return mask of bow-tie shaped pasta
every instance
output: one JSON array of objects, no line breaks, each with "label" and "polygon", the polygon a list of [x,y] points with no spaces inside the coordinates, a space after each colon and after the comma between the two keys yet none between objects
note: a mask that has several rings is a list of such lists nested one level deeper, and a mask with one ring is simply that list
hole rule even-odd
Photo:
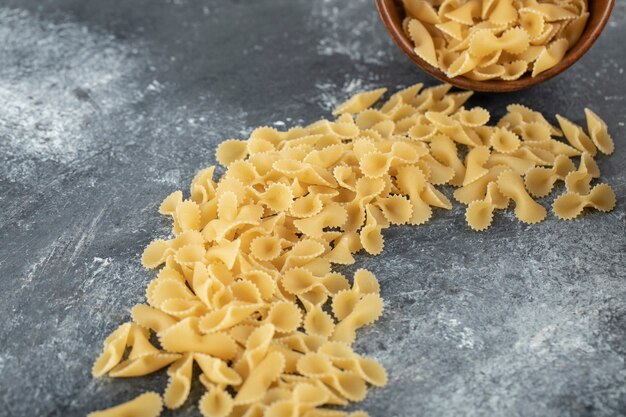
[{"label": "bow-tie shaped pasta", "polygon": [[501,0],[487,1],[489,0],[483,2],[483,7],[481,15],[484,18],[488,19],[489,22],[499,26],[509,25],[516,20],[518,16],[518,12],[513,4],[513,0]]},{"label": "bow-tie shaped pasta", "polygon": [[417,19],[411,19],[407,28],[408,33],[415,46],[414,51],[418,56],[431,65],[437,67],[437,57],[435,47],[432,36],[424,25]]},{"label": "bow-tie shaped pasta", "polygon": [[104,347],[103,351],[95,362],[92,368],[92,375],[98,377],[106,374],[121,361],[127,345],[127,341],[132,328],[133,328],[131,323],[125,323],[111,333],[103,343]]},{"label": "bow-tie shaped pasta", "polygon": [[415,166],[406,166],[398,169],[396,177],[397,185],[400,191],[404,194],[408,195],[412,208],[412,214],[409,223],[417,225],[422,224],[429,220],[432,215],[432,210],[422,197],[422,193],[426,190],[426,178],[422,170]]},{"label": "bow-tie shaped pasta", "polygon": [[198,328],[199,320],[197,317],[190,317],[180,321],[174,325],[159,333],[158,337],[161,345],[166,351],[179,353],[192,352],[205,353],[225,360],[232,359],[236,352],[236,346],[234,340],[229,336],[223,333],[218,333],[202,334]]},{"label": "bow-tie shaped pasta", "polygon": [[490,171],[483,166],[486,164],[490,156],[490,151],[488,147],[484,146],[479,146],[471,149],[466,158],[466,163],[465,174],[462,185],[465,186],[473,182],[486,175]]},{"label": "bow-tie shaped pasta", "polygon": [[545,208],[534,201],[526,191],[521,176],[513,171],[505,171],[499,175],[497,181],[498,187],[501,193],[515,202],[515,215],[521,222],[532,224],[542,221],[547,215]]},{"label": "bow-tie shaped pasta", "polygon": [[445,1],[405,0],[404,5],[407,16],[403,22],[403,29],[414,46],[414,53],[429,64],[444,72],[450,77],[464,76],[474,80],[488,80],[493,79],[516,80],[528,72],[534,77],[558,64],[564,57],[568,50],[576,44],[583,32],[589,16],[586,6],[580,6],[557,0],[546,0],[541,3],[515,0],[475,0],[465,1],[449,0]]},{"label": "bow-tie shaped pasta", "polygon": [[250,371],[249,376],[245,379],[238,391],[234,399],[234,405],[243,405],[250,404],[261,399],[269,387],[282,373],[285,365],[285,360],[283,355],[278,352],[271,352]]},{"label": "bow-tie shaped pasta", "polygon": [[530,39],[527,32],[520,28],[512,28],[505,32],[499,37],[489,30],[480,30],[474,33],[470,41],[469,52],[473,57],[485,57],[499,50],[503,50],[512,54],[519,54],[528,48]]},{"label": "bow-tie shaped pasta", "polygon": [[338,106],[332,113],[336,115],[348,113],[358,113],[368,108],[378,101],[387,90],[386,87],[374,90],[357,94]]},{"label": "bow-tie shaped pasta", "polygon": [[505,154],[509,154],[517,150],[520,146],[521,142],[518,136],[513,132],[505,128],[496,128],[491,136],[490,135],[489,143],[493,149],[501,153]]},{"label": "bow-tie shaped pasta", "polygon": [[[167,408],[181,407],[190,392],[194,361],[201,371],[198,379],[207,390],[198,403],[202,416],[320,417],[347,413],[322,407],[341,405],[364,398],[368,385],[383,386],[388,377],[376,361],[355,354],[351,347],[358,329],[380,317],[384,307],[378,282],[371,272],[359,269],[351,282],[333,269],[334,264],[352,264],[361,248],[375,256],[384,248],[383,230],[394,224],[423,224],[431,218],[434,207],[449,209],[453,206],[437,185],[455,185],[454,198],[467,206],[466,221],[475,231],[489,228],[495,209],[506,209],[511,198],[515,201],[515,214],[526,223],[543,220],[546,211],[529,197],[549,194],[555,181],[564,178],[567,192],[552,205],[557,217],[574,218],[587,206],[609,211],[615,204],[614,192],[604,183],[591,190],[591,180],[601,175],[590,151],[609,152],[614,148],[606,126],[593,112],[586,111],[589,136],[574,124],[560,117],[561,130],[549,124],[541,114],[520,105],[507,106],[508,113],[494,126],[487,125],[490,115],[485,109],[462,107],[472,92],[451,92],[448,84],[422,89],[420,83],[398,92],[376,109],[366,108],[381,95],[380,90],[362,95],[343,104],[335,121],[323,120],[282,132],[266,126],[255,129],[247,141],[232,140],[218,148],[217,157],[227,168],[216,183],[214,167],[201,170],[193,179],[187,201],[181,191],[168,194],[158,211],[171,218],[173,238],[152,241],[141,256],[144,267],[158,270],[146,290],[147,302],[131,309],[132,321],[115,330],[105,341],[103,352],[92,367],[94,376],[126,377],[146,374],[168,366],[169,381],[163,397]],[[587,8],[578,0],[562,6],[580,17],[548,22],[547,13],[521,12],[521,25],[499,26],[492,22],[506,20],[511,7],[534,7],[535,1],[484,0],[479,11],[475,1],[447,0],[438,5],[422,0],[412,0],[412,18],[433,20],[422,24],[443,60],[463,71],[476,63],[478,71],[497,65],[503,68],[502,78],[537,59],[548,40],[574,38]],[[540,35],[530,40],[534,45],[518,55],[498,50],[481,58],[469,56],[470,39],[487,30],[500,42],[512,26],[539,34],[538,21],[545,22]],[[162,405],[158,397],[150,399],[144,411],[134,402],[102,412],[105,417],[126,413],[158,413]],[[569,158],[579,156],[580,164],[576,171]],[[154,331],[159,345],[150,343]],[[357,411],[349,417],[365,417]],[[568,143],[556,139],[564,135]],[[459,33],[467,38],[453,39]]]},{"label": "bow-tie shaped pasta", "polygon": [[567,8],[554,4],[546,3],[541,3],[535,2],[532,4],[524,7],[520,9],[520,12],[533,13],[539,14],[546,19],[546,21],[550,22],[574,19],[578,16],[573,12]]},{"label": "bow-tie shaped pasta", "polygon": [[591,207],[603,212],[609,212],[616,206],[616,197],[614,192],[608,184],[598,184],[588,194],[582,195],[572,192],[568,192],[558,197],[554,202],[552,207],[555,215],[561,219],[570,220],[579,216],[583,211],[585,207]]},{"label": "bow-tie shaped pasta", "polygon": [[296,383],[293,389],[292,397],[276,401],[266,409],[263,415],[265,417],[297,417],[305,415],[316,407],[327,402],[329,397],[328,390],[321,387],[321,386],[303,382],[301,383]]},{"label": "bow-tie shaped pasta", "polygon": [[462,185],[466,170],[465,166],[458,156],[458,152],[457,147],[452,139],[444,135],[437,135],[431,139],[430,151],[433,157],[446,166],[451,168],[454,172],[454,176],[448,181],[450,185],[458,186]]},{"label": "bow-tie shaped pasta", "polygon": [[131,348],[128,358],[112,368],[109,372],[109,376],[114,377],[130,377],[146,375],[162,368],[180,358],[180,354],[162,352],[153,346],[147,338],[145,330],[141,329],[137,325],[133,325],[128,336],[127,343]]},{"label": "bow-tie shaped pasta", "polygon": [[542,50],[536,59],[533,69],[532,75],[533,77],[555,66],[562,61],[566,53],[570,46],[567,39],[563,38],[556,40]]},{"label": "bow-tie shaped pasta", "polygon": [[469,129],[466,129],[459,121],[439,112],[430,111],[425,113],[426,118],[436,127],[439,132],[451,138],[458,143],[469,146],[481,146],[482,142],[478,139],[473,137],[468,134]]},{"label": "bow-tie shaped pasta", "polygon": [[203,417],[226,417],[230,414],[234,407],[234,401],[230,394],[224,390],[224,388],[218,385],[207,383],[207,391],[201,398],[199,404],[199,409]]},{"label": "bow-tie shaped pasta", "polygon": [[388,172],[391,167],[415,163],[427,152],[427,148],[418,148],[409,143],[399,142],[395,142],[388,152],[375,151],[367,153],[360,158],[359,167],[365,176],[371,178],[377,178],[382,176]]},{"label": "bow-tie shaped pasta", "polygon": [[504,166],[509,168],[521,175],[523,175],[529,170],[538,164],[534,161],[525,158],[529,156],[529,152],[523,152],[519,157],[509,154],[492,153],[489,160],[486,165],[487,168],[493,168],[499,166]]},{"label": "bow-tie shaped pasta", "polygon": [[614,144],[612,139],[608,132],[607,124],[599,118],[599,116],[589,109],[585,107],[585,111],[587,123],[587,127],[592,141],[601,152],[608,155],[614,152]]},{"label": "bow-tie shaped pasta", "polygon": [[318,379],[333,389],[340,395],[349,401],[360,401],[365,397],[366,391],[366,382],[354,372],[343,371],[333,366],[329,358],[325,355],[321,353],[307,353],[298,361],[297,368],[299,373],[307,377]]},{"label": "bow-tie shaped pasta", "polygon": [[596,148],[592,140],[585,133],[581,127],[573,123],[567,119],[557,114],[556,117],[563,132],[568,142],[574,147],[580,151],[589,153],[592,157],[596,155]]},{"label": "bow-tie shaped pasta", "polygon": [[332,340],[348,343],[352,343],[356,336],[356,330],[378,319],[383,310],[383,303],[381,298],[378,294],[372,293],[366,294],[359,297],[358,301],[355,301],[353,293],[345,291],[342,291],[333,297],[333,312],[339,321],[332,336]]},{"label": "bow-tie shaped pasta", "polygon": [[600,176],[600,172],[599,168],[592,157],[586,153],[582,153],[578,170],[568,173],[564,179],[567,191],[573,193],[584,195],[590,193],[590,185],[593,178],[597,178]]},{"label": "bow-tie shaped pasta", "polygon": [[191,386],[193,363],[194,356],[190,353],[186,353],[171,365],[167,370],[169,378],[168,384],[163,395],[164,402],[167,408],[174,409],[179,408],[186,400],[190,392]]},{"label": "bow-tie shaped pasta", "polygon": [[153,330],[157,333],[168,328],[177,323],[178,320],[157,309],[144,304],[136,304],[131,310],[131,316],[133,321],[144,328]]},{"label": "bow-tie shaped pasta", "polygon": [[492,181],[488,183],[486,195],[484,199],[471,202],[466,209],[466,221],[471,228],[478,231],[486,230],[491,225],[493,218],[493,211],[496,209],[504,209],[508,207],[509,202],[509,198],[505,197],[499,190],[497,183]]},{"label": "bow-tie shaped pasta", "polygon": [[555,160],[552,168],[548,168],[538,167],[530,169],[525,176],[525,184],[527,189],[530,194],[536,197],[543,197],[548,195],[552,190],[557,180],[561,180],[564,181],[567,175],[575,170],[575,167],[572,161],[565,155],[558,155]]},{"label": "bow-tie shaped pasta", "polygon": [[346,344],[339,342],[327,342],[317,350],[328,357],[334,366],[346,371],[350,371],[355,373],[370,384],[381,387],[386,385],[388,377],[384,368],[379,364],[371,359],[365,358],[357,354]]},{"label": "bow-tie shaped pasta", "polygon": [[108,409],[100,411],[95,411],[88,414],[87,417],[117,417],[122,416],[145,417],[156,417],[160,415],[163,407],[163,404],[160,396],[154,392],[147,392],[129,401]]}]

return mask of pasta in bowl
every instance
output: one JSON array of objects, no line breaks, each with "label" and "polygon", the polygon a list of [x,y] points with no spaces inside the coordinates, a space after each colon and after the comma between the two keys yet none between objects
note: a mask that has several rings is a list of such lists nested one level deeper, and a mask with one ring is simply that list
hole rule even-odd
[{"label": "pasta in bowl", "polygon": [[478,91],[505,92],[521,90],[541,83],[565,71],[587,52],[605,27],[614,5],[615,0],[376,0],[377,8],[383,23],[400,49],[418,66],[436,78],[462,88]]}]

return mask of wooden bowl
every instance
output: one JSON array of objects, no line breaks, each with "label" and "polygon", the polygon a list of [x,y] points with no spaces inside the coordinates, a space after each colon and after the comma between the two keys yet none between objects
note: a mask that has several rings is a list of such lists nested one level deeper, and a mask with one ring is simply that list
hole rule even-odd
[{"label": "wooden bowl", "polygon": [[498,92],[507,92],[525,89],[543,82],[559,74],[567,69],[585,54],[600,35],[608,20],[616,0],[589,0],[589,19],[582,35],[574,47],[568,50],[563,60],[553,67],[532,78],[529,72],[517,80],[507,81],[498,80],[476,81],[463,76],[459,76],[452,78],[447,77],[445,73],[429,64],[415,54],[413,43],[403,30],[402,21],[405,16],[404,8],[401,0],[376,0],[377,9],[383,23],[400,49],[419,67],[438,79],[464,89],[477,91]]}]

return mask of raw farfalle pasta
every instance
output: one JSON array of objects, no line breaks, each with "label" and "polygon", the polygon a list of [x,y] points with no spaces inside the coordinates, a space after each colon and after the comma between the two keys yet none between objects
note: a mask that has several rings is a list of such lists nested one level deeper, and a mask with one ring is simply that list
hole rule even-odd
[{"label": "raw farfalle pasta", "polygon": [[124,403],[105,410],[90,412],[87,417],[123,417],[127,416],[140,417],[157,417],[162,412],[163,404],[160,395],[154,392],[148,392],[138,396],[134,399]]},{"label": "raw farfalle pasta", "polygon": [[[546,209],[532,198],[549,195],[557,181],[564,181],[566,193],[554,201],[553,210],[557,218],[576,218],[586,206],[609,212],[615,205],[615,195],[607,184],[592,185],[601,173],[593,157],[596,149],[609,154],[614,145],[605,125],[594,112],[586,111],[588,131],[561,117],[557,129],[539,113],[520,105],[507,106],[507,113],[492,126],[487,109],[463,107],[472,92],[450,92],[450,85],[422,89],[421,83],[397,92],[380,106],[371,107],[386,90],[361,93],[340,106],[335,121],[324,120],[282,132],[266,126],[255,129],[247,140],[228,140],[218,147],[215,158],[226,167],[223,175],[216,179],[214,166],[200,171],[191,182],[189,198],[178,190],[165,198],[158,211],[172,220],[172,237],[151,242],[140,259],[144,267],[155,270],[157,276],[146,288],[146,303],[131,308],[131,319],[111,333],[92,369],[93,376],[129,377],[143,375],[165,368],[169,379],[162,401],[169,410],[184,406],[195,379],[206,388],[197,406],[204,417],[253,416],[278,417],[367,416],[361,412],[349,414],[333,407],[364,399],[369,386],[385,386],[388,376],[377,361],[357,354],[351,347],[361,328],[374,322],[383,314],[384,304],[376,277],[369,270],[357,269],[352,280],[333,270],[335,265],[351,265],[360,250],[376,256],[384,249],[384,230],[396,224],[422,225],[431,219],[438,209],[452,209],[452,203],[438,185],[452,185],[454,199],[465,205],[468,227],[481,232],[490,226],[496,212],[512,205],[521,222],[536,223],[547,217]],[[499,22],[518,18],[515,3],[495,0],[486,6],[480,2],[442,2],[439,11],[454,23],[444,26],[450,32],[485,12]],[[152,393],[92,416],[156,416],[161,410],[161,397]],[[433,26],[439,17],[428,1],[412,3],[414,13]],[[553,20],[560,8],[540,7],[533,13]],[[514,45],[513,36],[495,31],[497,42]]]},{"label": "raw farfalle pasta", "polygon": [[503,80],[516,80],[528,72],[533,77],[557,65],[578,41],[583,32],[589,16],[586,0],[403,0],[406,16],[403,26],[407,35],[413,42],[415,54],[431,65],[446,73],[448,77],[462,76],[479,81],[496,79]]},{"label": "raw farfalle pasta", "polygon": [[568,192],[558,197],[554,202],[552,207],[556,216],[565,220],[570,220],[579,216],[587,206],[603,212],[608,212],[614,209],[616,202],[616,197],[611,187],[606,184],[598,184],[587,194],[583,195],[572,192]]}]

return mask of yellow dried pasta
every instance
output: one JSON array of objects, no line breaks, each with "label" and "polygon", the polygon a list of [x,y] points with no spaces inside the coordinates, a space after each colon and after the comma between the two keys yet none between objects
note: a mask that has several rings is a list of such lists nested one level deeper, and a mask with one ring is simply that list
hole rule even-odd
[{"label": "yellow dried pasta", "polygon": [[123,417],[127,416],[140,417],[154,417],[159,416],[163,408],[161,397],[156,393],[152,392],[148,392],[138,396],[134,399],[111,408],[105,410],[90,412],[87,417]]},{"label": "yellow dried pasta", "polygon": [[560,0],[527,1],[513,0],[449,0],[443,1],[403,0],[406,16],[403,25],[404,30],[414,45],[414,53],[429,64],[441,70],[449,77],[465,76],[473,80],[515,80],[527,73],[534,77],[550,69],[562,61],[567,51],[577,43],[583,32],[589,16],[586,0],[576,3]]},{"label": "yellow dried pasta", "polygon": [[[147,374],[167,366],[169,381],[162,400],[167,408],[176,409],[185,403],[195,378],[207,389],[197,406],[204,417],[365,415],[326,408],[364,399],[369,386],[384,386],[389,378],[380,363],[357,354],[351,347],[361,327],[371,324],[383,314],[384,304],[375,275],[359,268],[351,279],[332,270],[336,264],[354,264],[356,253],[363,250],[376,256],[384,249],[384,230],[394,225],[427,223],[439,208],[452,209],[452,204],[438,186],[455,186],[454,199],[465,205],[468,227],[478,231],[489,228],[496,210],[505,210],[513,200],[517,217],[525,224],[544,220],[547,211],[530,196],[548,196],[557,180],[564,181],[567,192],[555,200],[552,208],[557,218],[575,219],[587,206],[606,212],[615,206],[615,195],[607,184],[591,185],[601,174],[593,156],[596,149],[608,154],[614,147],[606,126],[596,114],[586,109],[588,132],[559,116],[560,130],[549,123],[541,114],[520,105],[507,106],[507,113],[492,127],[487,109],[463,107],[472,92],[450,92],[449,84],[423,89],[421,83],[396,93],[378,108],[371,107],[385,89],[361,94],[341,105],[335,121],[323,120],[282,132],[265,126],[254,130],[248,140],[229,140],[219,147],[216,157],[226,168],[222,177],[213,179],[215,168],[202,169],[193,179],[188,199],[179,191],[166,196],[158,211],[172,219],[172,238],[152,241],[140,259],[145,268],[157,269],[156,278],[146,286],[146,304],[137,304],[131,311],[132,322],[123,324],[108,337],[91,373],[95,376],[127,377]],[[452,0],[441,4],[440,13],[426,1],[406,1],[412,15],[429,20],[450,19],[449,31],[486,12],[490,25],[512,17],[511,1],[469,2],[462,8]],[[161,400],[153,393],[94,416],[134,415],[152,417],[160,412]],[[484,24],[480,30],[491,30],[498,42],[517,42],[505,31]],[[553,16],[554,9],[541,8],[523,13]],[[571,158],[580,158],[577,170]],[[194,377],[194,365],[202,372]]]}]

